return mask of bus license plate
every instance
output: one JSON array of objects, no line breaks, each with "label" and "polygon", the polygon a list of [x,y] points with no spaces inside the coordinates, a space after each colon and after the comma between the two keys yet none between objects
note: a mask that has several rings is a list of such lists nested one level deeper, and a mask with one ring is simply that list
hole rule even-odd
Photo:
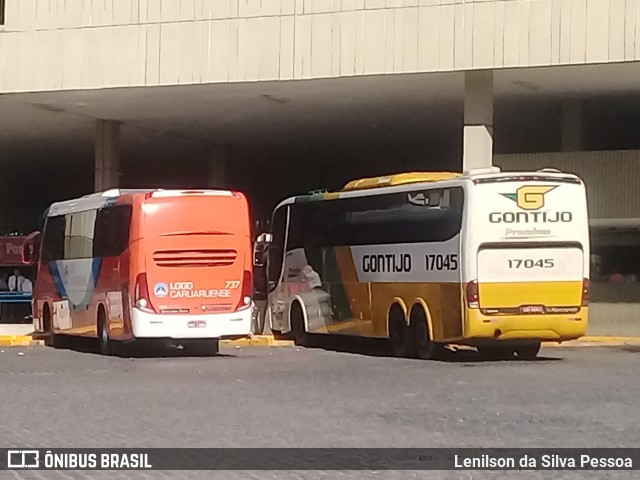
[{"label": "bus license plate", "polygon": [[206,326],[206,321],[200,320],[198,321],[189,321],[188,324],[188,328],[205,328]]},{"label": "bus license plate", "polygon": [[545,307],[540,305],[528,305],[526,306],[522,306],[520,309],[521,313],[538,313],[542,314],[545,313]]}]

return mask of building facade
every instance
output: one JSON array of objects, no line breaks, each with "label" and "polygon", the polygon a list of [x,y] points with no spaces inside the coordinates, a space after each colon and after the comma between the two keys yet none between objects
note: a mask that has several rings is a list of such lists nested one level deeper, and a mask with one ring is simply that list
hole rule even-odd
[{"label": "building facade", "polygon": [[[50,184],[50,174],[40,182],[51,198],[150,179],[161,185],[174,178],[193,178],[196,185],[239,184],[268,202],[303,188],[346,180],[349,175],[374,174],[407,169],[463,169],[495,163],[508,170],[554,167],[580,174],[587,183],[592,220],[595,257],[607,274],[624,269],[625,285],[594,285],[594,334],[640,333],[636,306],[640,291],[634,275],[640,275],[640,195],[636,186],[640,156],[639,121],[640,91],[640,0],[3,0],[0,6],[0,159],[19,171],[25,161],[53,174],[68,163],[67,181],[77,170],[86,181],[81,189],[63,179]],[[183,157],[197,158],[192,167]]]}]

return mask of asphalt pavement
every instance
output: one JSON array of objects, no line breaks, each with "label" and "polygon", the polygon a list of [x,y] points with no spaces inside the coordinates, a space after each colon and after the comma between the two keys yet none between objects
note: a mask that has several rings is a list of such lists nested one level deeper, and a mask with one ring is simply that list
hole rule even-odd
[{"label": "asphalt pavement", "polygon": [[[340,345],[341,352],[324,348],[254,347],[225,349],[215,358],[181,356],[179,351],[135,358],[104,357],[75,344],[71,350],[45,347],[5,348],[0,352],[2,446],[51,448],[114,447],[485,447],[637,447],[640,436],[640,350],[636,347],[606,348],[545,348],[537,361],[482,361],[472,352],[453,355],[447,362],[429,362],[388,357],[379,343]],[[13,472],[1,478],[385,478],[491,479],[496,478],[638,478],[637,473],[573,472],[288,472],[31,472]]]}]

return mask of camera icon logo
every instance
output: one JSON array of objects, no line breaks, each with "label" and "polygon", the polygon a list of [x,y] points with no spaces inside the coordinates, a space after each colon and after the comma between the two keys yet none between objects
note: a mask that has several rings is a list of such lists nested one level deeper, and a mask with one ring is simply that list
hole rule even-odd
[{"label": "camera icon logo", "polygon": [[39,468],[40,464],[39,457],[41,453],[37,450],[8,450],[7,455],[7,469],[22,469]]}]

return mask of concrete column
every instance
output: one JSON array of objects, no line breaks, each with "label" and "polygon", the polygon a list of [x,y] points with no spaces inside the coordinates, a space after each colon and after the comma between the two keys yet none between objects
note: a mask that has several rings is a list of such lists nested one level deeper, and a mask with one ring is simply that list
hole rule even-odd
[{"label": "concrete column", "polygon": [[493,71],[470,71],[465,73],[464,129],[463,148],[463,171],[475,168],[483,168],[492,166],[493,158]]},{"label": "concrete column", "polygon": [[562,152],[580,151],[584,150],[583,119],[583,105],[581,99],[571,99],[563,102],[562,107],[561,143],[561,148]]},{"label": "concrete column", "polygon": [[227,150],[225,146],[226,145],[216,144],[210,151],[208,155],[208,167],[209,171],[208,182],[208,187],[214,189],[223,189],[225,185],[225,163],[227,155]]},{"label": "concrete column", "polygon": [[120,125],[118,122],[109,120],[97,120],[96,127],[95,154],[95,166],[94,187],[97,192],[119,187],[120,163]]}]

